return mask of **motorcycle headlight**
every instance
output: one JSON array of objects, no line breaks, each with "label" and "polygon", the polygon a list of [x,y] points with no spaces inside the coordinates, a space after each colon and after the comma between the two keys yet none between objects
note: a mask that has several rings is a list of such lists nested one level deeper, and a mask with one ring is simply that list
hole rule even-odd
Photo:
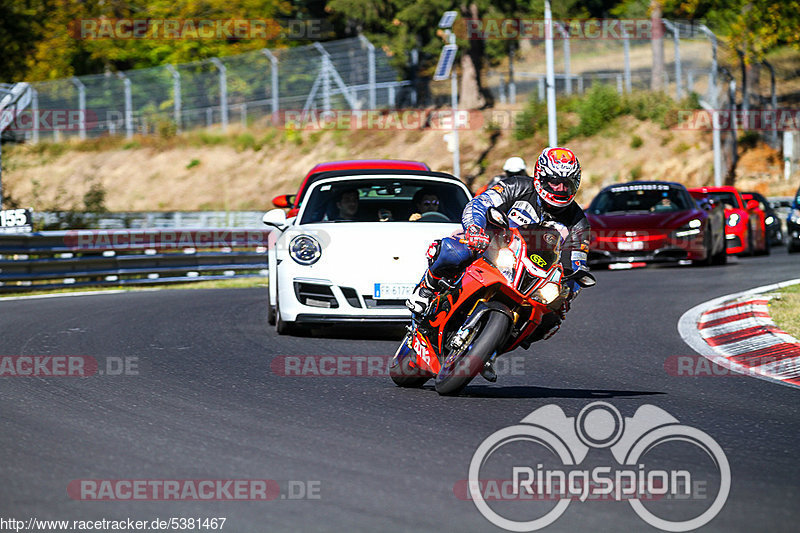
[{"label": "motorcycle headlight", "polygon": [[765,224],[767,225],[771,225],[774,221],[774,219],[772,216],[768,216],[765,220]]},{"label": "motorcycle headlight", "polygon": [[542,287],[534,292],[533,297],[538,300],[545,304],[549,304],[559,297],[560,293],[560,288],[559,284],[552,282],[548,282]]},{"label": "motorcycle headlight", "polygon": [[728,218],[727,222],[728,226],[733,227],[737,225],[739,223],[740,217],[737,213],[732,213]]},{"label": "motorcycle headlight", "polygon": [[321,256],[321,246],[317,240],[308,235],[298,235],[291,240],[288,248],[289,254],[295,262],[301,265],[311,265],[317,262]]},{"label": "motorcycle headlight", "polygon": [[503,248],[498,251],[496,259],[496,265],[498,269],[503,270],[509,270],[513,269],[516,263],[516,258],[514,252],[508,248]]}]

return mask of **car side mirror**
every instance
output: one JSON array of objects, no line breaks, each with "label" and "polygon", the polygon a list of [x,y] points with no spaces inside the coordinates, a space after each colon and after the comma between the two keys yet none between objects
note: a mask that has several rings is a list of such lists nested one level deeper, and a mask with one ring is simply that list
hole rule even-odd
[{"label": "car side mirror", "polygon": [[757,200],[751,199],[746,202],[746,208],[749,210],[754,210],[759,208],[759,204]]},{"label": "car side mirror", "polygon": [[262,221],[265,225],[274,227],[281,231],[287,227],[286,220],[286,216],[285,212],[281,209],[275,209],[269,211],[262,216]]},{"label": "car side mirror", "polygon": [[277,208],[289,208],[293,205],[296,195],[289,194],[285,194],[274,197],[272,201],[273,205]]}]

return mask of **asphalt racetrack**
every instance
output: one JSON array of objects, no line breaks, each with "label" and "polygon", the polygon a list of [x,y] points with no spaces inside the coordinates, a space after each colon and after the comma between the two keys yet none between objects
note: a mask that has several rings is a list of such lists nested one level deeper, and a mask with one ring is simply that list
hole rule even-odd
[{"label": "asphalt racetrack", "polygon": [[[108,371],[110,362],[133,361],[133,368],[87,377],[0,377],[0,518],[94,520],[226,517],[223,531],[501,531],[480,514],[473,502],[456,496],[455,486],[467,478],[470,461],[480,443],[495,431],[514,424],[539,407],[555,403],[571,417],[592,401],[606,401],[628,417],[642,404],[654,404],[679,420],[710,435],[723,448],[732,472],[728,502],[703,531],[797,531],[800,514],[800,414],[797,389],[747,377],[680,376],[665,369],[668,358],[693,354],[677,333],[677,322],[687,309],[711,298],[797,277],[800,258],[777,249],[768,257],[744,258],[718,268],[676,267],[597,272],[598,285],[581,293],[561,331],[550,340],[511,354],[524,370],[500,376],[494,385],[477,378],[462,397],[440,398],[429,385],[421,390],[400,390],[385,376],[286,377],[275,371],[272,359],[296,355],[389,356],[399,341],[398,330],[358,329],[319,330],[306,337],[280,337],[265,323],[265,289],[155,291],[0,302],[0,356],[92,356]],[[75,480],[235,480],[274,479],[283,495],[268,501],[84,501],[67,489]],[[575,501],[546,531],[655,531],[623,501]],[[687,451],[686,468],[712,468],[711,462],[690,461]],[[679,502],[662,502],[662,509],[680,516]]]}]

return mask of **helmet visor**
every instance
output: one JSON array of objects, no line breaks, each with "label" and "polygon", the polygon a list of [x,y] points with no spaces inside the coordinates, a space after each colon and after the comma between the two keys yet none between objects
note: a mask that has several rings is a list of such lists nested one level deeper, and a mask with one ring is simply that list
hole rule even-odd
[{"label": "helmet visor", "polygon": [[548,175],[541,179],[544,189],[555,197],[560,200],[566,201],[574,197],[577,191],[577,187],[576,180],[571,178]]}]

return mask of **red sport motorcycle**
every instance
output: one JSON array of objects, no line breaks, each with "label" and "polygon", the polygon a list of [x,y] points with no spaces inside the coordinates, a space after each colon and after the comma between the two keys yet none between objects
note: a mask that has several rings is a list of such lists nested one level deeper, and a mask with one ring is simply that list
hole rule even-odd
[{"label": "red sport motorcycle", "polygon": [[557,227],[544,224],[533,224],[512,227],[507,216],[495,208],[490,208],[487,217],[491,241],[487,249],[469,265],[459,279],[434,297],[423,316],[410,326],[390,365],[390,376],[399,387],[419,387],[434,377],[436,391],[442,395],[457,395],[494,358],[519,346],[527,349],[532,341],[532,336],[546,314],[557,311],[570,291],[565,281],[573,280],[584,288],[596,284],[595,278],[585,270],[565,271],[560,262],[562,238]]}]

